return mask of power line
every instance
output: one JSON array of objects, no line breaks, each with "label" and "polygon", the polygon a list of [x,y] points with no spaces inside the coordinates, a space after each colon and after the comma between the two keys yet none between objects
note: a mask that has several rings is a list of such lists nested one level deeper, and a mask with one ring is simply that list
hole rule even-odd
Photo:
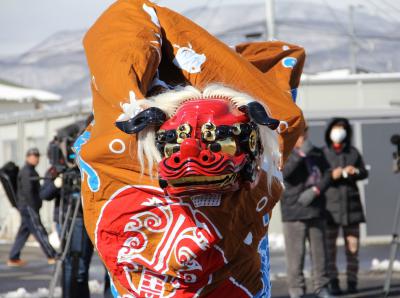
[{"label": "power line", "polygon": [[[365,48],[364,44],[360,43],[358,39],[366,39],[366,36],[362,36],[356,35],[353,18],[354,16],[354,7],[350,7],[350,18],[349,23],[351,27],[348,31],[344,24],[338,19],[338,18],[335,12],[326,0],[323,1],[325,5],[331,13],[334,20],[344,31],[349,38],[350,46],[350,67],[354,73],[357,69],[357,56],[356,52],[359,48],[361,50],[365,50],[371,53],[371,49]],[[372,59],[377,63],[381,63],[374,55],[370,55]],[[334,34],[337,35],[339,34]]]},{"label": "power line", "polygon": [[[296,28],[300,28],[303,30],[315,32],[320,32],[327,36],[341,36],[344,35],[340,32],[327,32],[322,30],[318,30],[318,28],[309,26],[304,24],[299,23],[294,25]],[[356,39],[364,39],[381,40],[391,42],[400,42],[400,37],[396,38],[378,35],[366,35],[362,34],[364,35],[358,35],[357,34]],[[281,22],[282,25],[285,22]],[[288,25],[291,23],[285,23]]]},{"label": "power line", "polygon": [[384,15],[392,22],[398,22],[398,20],[396,19],[387,12],[386,9],[385,9],[378,5],[374,2],[371,0],[365,0],[369,3],[376,9],[382,13]]},{"label": "power line", "polygon": [[[382,36],[374,35],[356,35],[356,33],[353,37],[349,32],[346,26],[341,22],[334,9],[332,8],[327,0],[322,0],[323,3],[329,11],[330,12],[333,19],[337,26],[338,26],[342,29],[346,36],[357,41],[357,39],[372,39],[383,40],[387,41],[400,42],[400,38],[394,38]],[[375,7],[379,10],[383,12],[387,15],[383,9],[378,6],[373,2],[370,0],[366,0],[369,2]],[[362,45],[358,43],[358,46],[362,47]],[[335,34],[335,33],[331,35],[338,35],[339,33]],[[310,28],[311,30],[315,30],[315,28],[313,29]]]},{"label": "power line", "polygon": [[[221,7],[221,5],[223,1],[224,0],[219,0],[216,6],[212,12],[212,13],[209,18],[205,26],[207,28],[210,26],[213,21],[215,16],[217,15]],[[212,0],[209,0],[207,3],[207,8],[209,8],[209,4],[210,4]]]},{"label": "power line", "polygon": [[388,2],[385,0],[380,0],[380,1],[391,9],[400,13],[400,8],[398,8],[392,4]]},{"label": "power line", "polygon": [[346,35],[349,35],[347,27],[342,23],[336,14],[335,10],[331,7],[327,0],[322,0],[323,3],[329,11],[333,19],[336,24],[337,25],[342,28],[343,32],[345,32]]},{"label": "power line", "polygon": [[[296,22],[288,21],[280,20],[282,21],[277,22],[278,26],[283,26],[294,27],[300,29],[304,31],[308,31],[316,33],[317,32],[322,34],[325,36],[343,37],[343,32],[325,31],[323,28],[308,24],[300,22]],[[249,30],[256,26],[262,27],[264,25],[264,21],[258,21],[249,24],[246,26],[240,25],[233,27],[228,30],[218,34],[219,37],[223,37],[238,34],[237,31],[242,31],[247,29]],[[373,40],[379,40],[391,42],[400,42],[400,36],[395,38],[386,36],[369,34],[362,34],[355,37],[360,40],[366,39]],[[260,31],[260,34],[264,33]]]},{"label": "power line", "polygon": [[208,0],[205,5],[205,8],[209,9],[207,8],[209,8],[211,3],[212,3],[212,0]]}]

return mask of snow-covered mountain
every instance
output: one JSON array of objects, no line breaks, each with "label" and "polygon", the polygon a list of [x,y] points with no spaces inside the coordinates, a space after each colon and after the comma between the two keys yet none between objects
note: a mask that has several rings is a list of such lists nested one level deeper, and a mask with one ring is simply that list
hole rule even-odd
[{"label": "snow-covered mountain", "polygon": [[[276,2],[276,30],[278,39],[301,45],[305,48],[308,56],[305,71],[311,73],[341,68],[348,68],[350,63],[350,55],[349,14],[348,10],[334,9],[330,6],[313,4],[303,1],[284,0]],[[394,51],[400,44],[400,23],[391,23],[379,16],[367,14],[365,10],[354,10],[354,24],[358,49],[357,67],[367,71],[376,72],[385,72],[400,71],[400,56]],[[214,34],[229,44],[233,45],[245,41],[247,36],[263,34],[255,40],[265,39],[266,26],[264,5],[260,3],[249,5],[230,5],[213,11],[209,8],[205,7],[193,9],[187,12],[186,16],[208,29]]]},{"label": "snow-covered mountain", "polygon": [[22,55],[16,57],[0,60],[0,77],[22,85],[51,91],[61,95],[66,99],[87,97],[90,92],[88,81],[89,76],[85,57],[81,41],[85,31],[80,31],[60,32],[51,36],[46,40]]},{"label": "snow-covered mountain", "polygon": [[[37,46],[20,56],[9,58],[0,58],[0,77],[26,86],[48,90],[63,95],[65,99],[78,98],[85,98],[90,96],[89,82],[89,75],[81,42],[85,30],[80,31],[60,32],[55,34]],[[293,0],[281,0],[276,2],[276,11],[277,37],[282,40],[301,45],[305,47],[308,55],[305,71],[311,73],[349,67],[350,55],[350,38],[348,32],[348,24],[349,16],[346,10],[334,10],[330,6],[312,4],[305,1]],[[381,72],[400,71],[400,57],[395,49],[400,45],[400,23],[392,23],[377,15],[371,15],[362,10],[355,10],[354,19],[358,48],[357,66],[362,69],[374,72]],[[225,5],[218,8],[212,7],[200,7],[187,11],[185,15],[201,25],[228,44],[233,45],[251,39],[265,39],[265,10],[263,4],[246,4],[241,5]]]}]

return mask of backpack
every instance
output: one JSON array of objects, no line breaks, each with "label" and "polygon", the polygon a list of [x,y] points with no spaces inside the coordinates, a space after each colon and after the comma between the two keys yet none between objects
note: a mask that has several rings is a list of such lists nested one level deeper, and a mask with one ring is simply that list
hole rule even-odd
[{"label": "backpack", "polygon": [[9,201],[13,207],[17,208],[17,182],[18,178],[19,168],[14,162],[10,161],[5,164],[1,169],[0,167],[0,181],[3,186],[4,189],[6,194]]}]

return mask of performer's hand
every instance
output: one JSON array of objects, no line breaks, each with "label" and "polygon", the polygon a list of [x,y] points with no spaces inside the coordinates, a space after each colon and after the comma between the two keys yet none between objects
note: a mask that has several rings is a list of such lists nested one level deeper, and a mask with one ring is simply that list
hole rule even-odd
[{"label": "performer's hand", "polygon": [[343,168],[339,167],[337,168],[335,168],[332,172],[332,176],[333,180],[337,180],[342,176]]}]

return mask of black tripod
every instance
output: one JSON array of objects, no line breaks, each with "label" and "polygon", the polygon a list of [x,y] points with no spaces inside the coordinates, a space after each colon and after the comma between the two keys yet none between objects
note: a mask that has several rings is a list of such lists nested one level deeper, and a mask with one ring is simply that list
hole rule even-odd
[{"label": "black tripod", "polygon": [[[49,297],[53,298],[54,296],[56,286],[61,276],[63,265],[70,250],[73,233],[77,217],[81,206],[80,191],[80,174],[74,169],[66,171],[63,175],[63,184],[61,194],[59,220],[61,227],[61,233],[60,237],[61,247],[61,254],[59,259],[57,260],[53,277],[50,282],[49,289]],[[68,205],[64,215],[64,203],[67,201]]]},{"label": "black tripod", "polygon": [[[388,297],[390,293],[390,289],[393,272],[393,265],[397,255],[400,242],[399,234],[400,226],[399,227],[400,221],[400,194],[399,194],[396,205],[396,209],[395,214],[392,231],[392,237],[390,253],[389,266],[386,276],[384,284],[383,293],[384,291],[384,297]],[[400,135],[392,135],[390,142],[398,148],[393,154],[393,173],[400,173]]]},{"label": "black tripod", "polygon": [[400,193],[397,201],[395,214],[393,226],[392,231],[392,240],[390,246],[390,251],[389,266],[386,274],[383,291],[384,293],[384,297],[388,297],[390,293],[391,279],[392,279],[393,271],[393,265],[397,255],[400,243],[399,232],[400,226],[399,228],[400,220]]}]

